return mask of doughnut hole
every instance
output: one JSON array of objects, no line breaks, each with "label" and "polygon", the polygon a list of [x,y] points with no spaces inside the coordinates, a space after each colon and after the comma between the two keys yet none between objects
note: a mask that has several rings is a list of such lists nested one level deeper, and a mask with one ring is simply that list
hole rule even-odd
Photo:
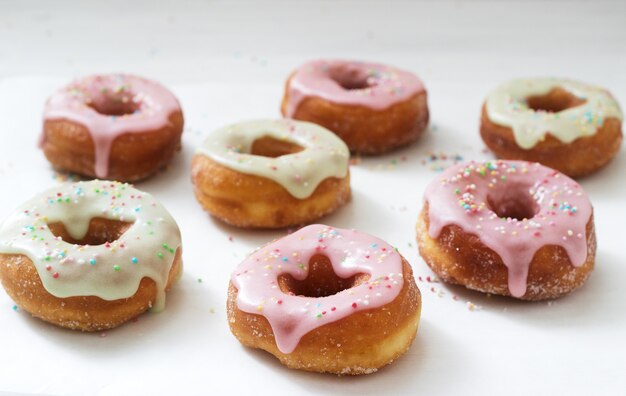
[{"label": "doughnut hole", "polygon": [[308,276],[302,280],[298,280],[289,274],[283,274],[278,277],[278,283],[281,291],[287,294],[300,296],[317,298],[331,296],[343,291],[357,286],[369,280],[370,274],[359,273],[347,278],[340,278],[334,271],[329,258],[323,255],[314,255],[309,262]]},{"label": "doughnut hole", "polygon": [[488,208],[501,218],[510,218],[519,220],[532,219],[540,210],[539,206],[529,193],[527,188],[520,186],[516,187],[503,189],[495,193],[488,195],[487,200],[487,204]]},{"label": "doughnut hole", "polygon": [[557,113],[567,109],[579,106],[587,102],[586,100],[580,98],[561,88],[555,88],[543,95],[530,96],[526,98],[526,102],[531,109],[535,111],[539,111],[551,113]]},{"label": "doughnut hole", "polygon": [[103,115],[116,116],[121,116],[134,113],[139,109],[140,105],[133,100],[134,93],[124,90],[113,92],[111,90],[107,89],[88,103],[88,106],[95,110],[97,112]]},{"label": "doughnut hole", "polygon": [[266,135],[255,140],[252,144],[250,154],[259,156],[275,158],[280,156],[292,154],[300,152],[304,150],[303,147],[295,143],[285,140],[280,140]]},{"label": "doughnut hole", "polygon": [[94,246],[113,242],[117,240],[128,230],[132,223],[102,218],[93,218],[90,222],[88,230],[85,236],[80,239],[76,239],[71,236],[63,223],[59,222],[47,224],[50,230],[54,236],[59,237],[64,241],[72,244]]},{"label": "doughnut hole", "polygon": [[360,90],[368,88],[374,85],[372,80],[365,74],[363,70],[357,69],[352,69],[344,67],[336,67],[329,70],[329,77],[339,85],[346,90]]}]

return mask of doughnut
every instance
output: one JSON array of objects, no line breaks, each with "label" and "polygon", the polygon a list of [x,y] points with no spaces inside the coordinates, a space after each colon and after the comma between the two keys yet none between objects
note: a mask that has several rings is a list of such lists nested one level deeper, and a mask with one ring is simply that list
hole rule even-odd
[{"label": "doughnut", "polygon": [[596,244],[592,207],[582,187],[564,174],[536,163],[499,160],[455,165],[449,168],[427,186],[424,197],[424,206],[417,224],[417,238],[420,254],[429,267],[444,281],[487,293],[508,296],[524,300],[539,300],[556,298],[572,291],[582,285],[594,267]]},{"label": "doughnut", "polygon": [[225,222],[238,227],[251,228],[279,228],[308,223],[334,211],[348,202],[351,196],[348,164],[349,160],[349,151],[345,144],[331,132],[314,124],[289,120],[255,120],[227,126],[211,133],[198,150],[192,161],[192,178],[196,198],[206,211]]},{"label": "doughnut", "polygon": [[618,151],[622,140],[621,122],[623,117],[619,105],[607,90],[575,81],[550,78],[538,78],[536,79],[516,79],[503,84],[490,93],[483,105],[480,130],[481,136],[487,146],[498,158],[538,162],[555,169],[571,177],[581,177],[594,172],[608,164]]},{"label": "doughnut", "polygon": [[72,82],[52,95],[45,104],[43,129],[40,139],[40,146],[48,160],[55,168],[89,177],[122,181],[136,181],[148,177],[168,163],[180,146],[183,123],[183,116],[177,100],[172,93],[158,83],[139,77],[126,74],[111,74],[85,77]]},{"label": "doughnut", "polygon": [[60,186],[48,190],[17,208],[0,226],[0,280],[7,293],[21,309],[47,322],[70,329],[86,331],[99,331],[116,327],[149,309],[158,312],[164,308],[166,293],[180,274],[182,269],[180,232],[173,218],[151,195],[119,182],[94,180]]},{"label": "doughnut", "polygon": [[317,224],[305,227],[294,233],[258,249],[239,265],[232,275],[228,291],[227,312],[230,328],[234,336],[245,346],[265,350],[279,359],[281,363],[292,369],[347,375],[369,374],[390,363],[407,351],[416,335],[421,311],[421,295],[415,283],[410,265],[393,247],[378,238],[353,230],[345,230]]},{"label": "doughnut", "polygon": [[416,140],[423,132],[428,124],[429,114],[427,103],[427,96],[423,83],[414,74],[388,66],[374,63],[328,60],[316,60],[304,64],[291,75],[287,81],[281,107],[282,115],[288,118],[316,123],[333,131],[347,144],[351,151],[366,154],[379,154],[408,144]]}]

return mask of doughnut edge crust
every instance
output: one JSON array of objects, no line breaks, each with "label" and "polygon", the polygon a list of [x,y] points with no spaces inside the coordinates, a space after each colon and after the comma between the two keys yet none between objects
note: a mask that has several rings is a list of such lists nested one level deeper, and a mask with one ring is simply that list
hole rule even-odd
[{"label": "doughnut edge crust", "polygon": [[516,142],[511,128],[494,123],[489,118],[483,105],[481,119],[480,134],[487,147],[500,159],[522,160],[541,163],[574,178],[584,177],[597,171],[608,165],[619,151],[623,138],[621,120],[614,118],[607,119],[602,126],[598,128],[596,133],[590,136],[580,137],[570,143],[562,143],[548,132],[544,140],[538,143],[531,149],[522,149]]},{"label": "doughnut edge crust", "polygon": [[[129,298],[108,301],[95,296],[78,296],[62,298],[56,297],[46,291],[36,270],[31,260],[24,255],[12,254],[0,254],[0,280],[7,293],[13,300],[19,308],[44,321],[67,329],[89,332],[103,331],[117,327],[137,317],[154,306],[157,296],[157,285],[151,278],[143,278],[140,283],[137,292]],[[181,249],[179,248],[169,273],[165,292],[169,292],[174,283],[182,274],[182,268]]]},{"label": "doughnut edge crust", "polygon": [[[465,286],[469,289],[491,294],[513,297],[508,286],[508,270],[497,253],[485,246],[477,235],[464,232],[460,227],[453,225],[444,227],[439,237],[433,240],[428,233],[428,203],[420,213],[416,228],[419,253],[429,267],[443,280],[449,283]],[[582,266],[574,268],[562,246],[545,245],[536,252],[529,267],[526,293],[521,297],[515,297],[523,300],[534,301],[558,298],[572,292],[583,285],[595,267],[596,240],[592,215],[586,226],[587,258]]]},{"label": "doughnut edge crust", "polygon": [[297,199],[276,182],[260,176],[245,174],[228,168],[202,155],[195,155],[192,161],[192,178],[195,196],[205,211],[228,224],[243,228],[282,228],[295,225],[309,223],[329,214],[348,203],[351,198],[349,171],[344,178],[327,178],[317,187],[312,195],[304,199]]}]

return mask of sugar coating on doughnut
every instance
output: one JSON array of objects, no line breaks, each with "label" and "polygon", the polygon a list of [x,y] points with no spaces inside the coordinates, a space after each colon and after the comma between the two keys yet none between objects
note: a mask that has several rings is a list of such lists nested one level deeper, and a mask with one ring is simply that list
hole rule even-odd
[{"label": "sugar coating on doughnut", "polygon": [[[254,120],[226,126],[211,133],[197,150],[198,154],[204,155],[226,167],[242,173],[264,177],[282,185],[294,198],[303,199],[311,196],[320,183],[330,177],[345,178],[348,172],[349,158],[349,150],[343,141],[330,131],[313,123],[289,120]],[[302,151],[273,158],[250,154],[254,141],[267,136],[279,140],[289,142],[303,147]]]},{"label": "sugar coating on doughnut", "polygon": [[529,267],[535,253],[543,246],[552,245],[564,247],[572,264],[577,267],[583,265],[587,257],[586,225],[592,214],[592,207],[587,196],[580,185],[565,175],[537,163],[498,160],[500,161],[474,162],[452,166],[427,186],[424,197],[429,206],[429,236],[434,239],[438,237],[445,226],[457,225],[464,231],[478,236],[483,244],[498,254],[508,270],[508,286],[512,296],[521,297],[526,292]]},{"label": "sugar coating on doughnut", "polygon": [[[570,143],[581,137],[594,135],[607,118],[613,117],[622,120],[623,116],[619,105],[611,95],[604,89],[579,82],[570,80],[551,78],[537,78],[533,79],[517,79],[504,83],[489,94],[486,100],[486,114],[493,123],[511,128],[517,145],[524,149],[531,149],[549,133],[564,143]],[[557,88],[564,90],[581,101],[578,105],[555,112],[532,109],[527,102],[528,97],[545,95]]]},{"label": "sugar coating on doughnut", "polygon": [[381,64],[364,62],[329,60],[314,60],[306,63],[297,69],[289,81],[288,89],[289,93],[289,100],[286,111],[286,117],[292,118],[301,102],[308,97],[319,97],[333,103],[356,106],[362,106],[375,110],[383,110],[393,105],[407,100],[425,90],[421,80],[412,73]]},{"label": "sugar coating on doughnut", "polygon": [[[52,95],[48,100],[44,109],[44,121],[65,119],[83,125],[89,132],[94,144],[95,156],[95,175],[100,178],[106,178],[108,174],[110,151],[116,138],[125,134],[158,130],[166,126],[171,126],[170,115],[181,111],[178,101],[170,91],[156,82],[128,74],[110,74],[90,76],[75,80]],[[42,133],[39,146],[42,146],[46,135]]]},{"label": "sugar coating on doughnut", "polygon": [[[59,298],[79,296],[96,296],[108,301],[131,297],[136,293],[142,278],[153,279],[157,287],[157,295],[152,310],[161,310],[165,303],[165,290],[176,251],[181,245],[181,236],[177,225],[166,209],[149,194],[118,182],[94,180],[64,185],[50,189],[22,205],[1,224],[0,231],[0,253],[25,255],[32,261],[47,292]],[[80,240],[87,234],[91,219],[95,217],[133,223],[117,240],[100,245],[79,245],[66,242],[52,233],[47,224],[62,222],[73,239]]]},{"label": "sugar coating on doughnut", "polygon": [[[400,292],[404,283],[401,256],[393,247],[378,238],[353,230],[345,230],[317,224],[305,227],[294,233],[259,249],[242,262],[232,275],[231,280],[238,291],[236,303],[238,308],[245,312],[264,316],[271,325],[278,349],[284,353],[292,353],[303,336],[313,330],[326,324],[338,321],[356,312],[380,307],[394,300]],[[278,287],[278,276],[288,274],[299,280],[307,279],[309,259],[318,254],[328,256],[335,273],[343,279],[361,273],[370,274],[369,279],[361,284],[333,295],[317,298],[286,294]]]}]

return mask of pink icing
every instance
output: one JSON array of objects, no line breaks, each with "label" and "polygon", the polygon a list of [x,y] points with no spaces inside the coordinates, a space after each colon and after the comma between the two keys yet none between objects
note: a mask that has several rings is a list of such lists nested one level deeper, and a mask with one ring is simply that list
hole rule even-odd
[{"label": "pink icing", "polygon": [[[85,77],[74,81],[51,96],[47,102],[44,111],[44,120],[52,120],[65,119],[82,125],[89,131],[95,147],[95,172],[97,177],[106,178],[108,174],[109,157],[113,141],[122,134],[137,133],[160,129],[170,124],[169,116],[180,109],[179,103],[172,93],[158,83],[140,77],[124,74],[110,74]],[[44,144],[45,134],[41,134],[40,146]],[[95,109],[103,111],[111,114],[104,114]]]},{"label": "pink icing", "polygon": [[357,105],[376,110],[383,110],[399,102],[404,101],[425,90],[421,80],[411,73],[391,67],[374,63],[340,61],[332,60],[317,60],[306,63],[297,70],[290,80],[288,88],[289,96],[285,117],[292,118],[302,100],[308,97],[318,97],[334,103],[349,105]]},{"label": "pink icing", "polygon": [[[592,207],[587,196],[580,185],[565,175],[536,163],[520,161],[493,161],[483,163],[473,162],[450,167],[436,180],[430,183],[425,192],[425,199],[429,205],[429,236],[436,239],[444,227],[453,224],[458,226],[466,232],[479,236],[483,244],[498,254],[508,269],[508,287],[513,296],[520,297],[525,294],[529,267],[535,253],[546,244],[564,247],[573,266],[581,266],[587,259],[586,226],[592,213]],[[531,218],[517,219],[504,215],[515,211],[520,212],[519,207]]]},{"label": "pink icing", "polygon": [[[342,319],[356,312],[379,307],[391,302],[398,296],[404,283],[401,257],[394,248],[378,238],[352,230],[338,229],[323,225],[311,225],[259,249],[242,262],[230,278],[238,290],[237,305],[240,310],[264,316],[271,325],[278,348],[284,353],[292,353],[304,335],[319,327]],[[299,281],[308,277],[308,261],[316,254],[322,254],[329,258],[336,274],[343,279],[361,273],[370,274],[369,280],[362,284],[330,296],[317,298],[285,294],[279,289],[277,281],[279,275],[290,274]]]}]

